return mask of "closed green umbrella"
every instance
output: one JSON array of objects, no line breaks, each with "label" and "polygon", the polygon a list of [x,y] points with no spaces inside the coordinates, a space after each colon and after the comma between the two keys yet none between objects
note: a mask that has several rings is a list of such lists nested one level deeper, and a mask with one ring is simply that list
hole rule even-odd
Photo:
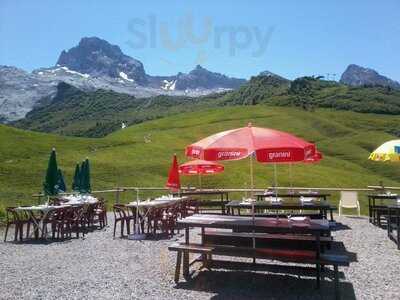
[{"label": "closed green umbrella", "polygon": [[86,193],[86,165],[85,161],[82,161],[80,169],[80,186],[79,186],[81,194],[82,193]]},{"label": "closed green umbrella", "polygon": [[57,183],[58,187],[58,191],[62,192],[66,192],[67,189],[66,186],[64,179],[63,173],[62,173],[61,169],[58,169],[58,181]]},{"label": "closed green umbrella", "polygon": [[90,176],[90,172],[89,161],[87,158],[86,160],[82,162],[81,169],[81,174],[80,178],[81,180],[80,185],[80,189],[82,193],[90,193],[91,191]]},{"label": "closed green umbrella", "polygon": [[56,152],[54,148],[53,149],[49,158],[48,167],[46,173],[45,181],[43,184],[43,190],[45,195],[49,196],[56,195],[58,192],[58,168],[56,158]]},{"label": "closed green umbrella", "polygon": [[72,185],[72,190],[76,192],[80,191],[80,179],[81,175],[80,174],[81,172],[80,167],[78,162],[76,165],[76,166],[74,175]]},{"label": "closed green umbrella", "polygon": [[87,193],[89,193],[91,192],[90,173],[90,167],[88,157],[85,162],[86,182],[85,180],[86,188],[85,186]]}]

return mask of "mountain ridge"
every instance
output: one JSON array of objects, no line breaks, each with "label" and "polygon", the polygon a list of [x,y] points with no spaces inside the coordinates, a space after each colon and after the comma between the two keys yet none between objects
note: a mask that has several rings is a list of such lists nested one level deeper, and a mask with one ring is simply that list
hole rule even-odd
[{"label": "mountain ridge", "polygon": [[0,120],[5,123],[20,119],[37,106],[42,98],[47,98],[55,95],[57,85],[61,82],[65,82],[85,91],[108,90],[133,96],[137,98],[146,98],[161,95],[196,97],[211,94],[224,92],[228,90],[235,89],[246,82],[246,79],[234,78],[218,73],[210,71],[202,67],[198,66],[187,74],[183,73],[169,76],[151,76],[145,73],[144,66],[140,61],[125,55],[117,45],[113,45],[102,39],[95,37],[86,37],[81,39],[77,46],[62,51],[55,66],[46,68],[41,68],[28,72],[14,67],[0,66]]},{"label": "mountain ridge", "polygon": [[387,77],[380,74],[375,70],[370,68],[363,67],[355,64],[350,64],[342,74],[339,82],[345,84],[353,86],[361,86],[365,85],[380,86],[389,87],[397,89],[400,89],[400,83]]}]

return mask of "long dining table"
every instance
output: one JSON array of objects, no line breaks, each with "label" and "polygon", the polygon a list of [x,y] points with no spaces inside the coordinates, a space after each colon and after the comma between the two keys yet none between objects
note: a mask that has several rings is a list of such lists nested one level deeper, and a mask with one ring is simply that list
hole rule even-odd
[{"label": "long dining table", "polygon": [[308,200],[287,200],[280,198],[273,198],[255,202],[243,201],[232,201],[227,204],[226,203],[227,213],[231,215],[235,215],[235,209],[239,216],[241,209],[252,209],[253,204],[255,211],[264,210],[269,212],[272,211],[281,211],[279,210],[288,211],[318,211],[320,219],[328,219],[328,211],[330,216],[330,221],[334,221],[333,216],[333,212],[336,208],[329,203],[328,201],[324,200],[314,200],[316,201]]},{"label": "long dining table", "polygon": [[220,190],[196,189],[198,190],[186,190],[181,193],[182,196],[218,196],[220,197],[220,201],[221,209],[222,214],[225,214],[226,211],[225,204],[229,202],[229,195],[228,191]]},{"label": "long dining table", "polygon": [[[229,229],[233,231],[253,232],[264,233],[281,233],[304,234],[310,234],[315,236],[317,249],[320,249],[320,236],[330,236],[331,232],[329,221],[324,219],[310,220],[307,222],[294,222],[286,218],[277,219],[273,218],[254,217],[246,216],[218,215],[196,214],[177,221],[180,226],[184,228],[185,232],[185,244],[189,246],[190,240],[190,228],[201,228],[201,235],[204,236],[206,229]],[[186,277],[189,269],[189,256],[186,251],[183,256],[183,272]]]},{"label": "long dining table", "polygon": [[18,212],[26,212],[33,224],[34,228],[33,232],[37,231],[41,233],[43,238],[46,239],[45,232],[43,232],[43,228],[44,222],[47,218],[49,214],[55,211],[68,207],[75,206],[94,205],[98,203],[98,199],[94,197],[90,196],[66,196],[61,198],[62,203],[58,205],[49,205],[48,203],[39,205],[29,206],[22,206],[14,208]]},{"label": "long dining table", "polygon": [[[369,219],[370,223],[381,225],[381,215],[389,213],[388,212],[388,205],[395,205],[397,200],[400,196],[396,194],[376,193],[378,194],[371,194],[367,195],[368,199],[369,215]],[[376,202],[379,201],[379,203]]]}]

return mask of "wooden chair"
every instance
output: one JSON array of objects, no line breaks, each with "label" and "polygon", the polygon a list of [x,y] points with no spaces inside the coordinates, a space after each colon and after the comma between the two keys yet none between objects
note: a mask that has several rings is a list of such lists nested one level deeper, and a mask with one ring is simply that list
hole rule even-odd
[{"label": "wooden chair", "polygon": [[198,200],[194,199],[191,199],[186,202],[186,216],[191,216],[191,215],[199,213],[199,204]]},{"label": "wooden chair", "polygon": [[86,207],[84,206],[74,206],[69,209],[69,213],[67,215],[67,222],[68,236],[72,238],[72,233],[75,232],[76,233],[76,237],[79,238],[79,233],[82,232],[83,237],[85,236],[86,226],[86,219],[84,215]]},{"label": "wooden chair", "polygon": [[42,216],[43,220],[42,221],[42,227],[41,231],[42,235],[42,238],[45,238],[47,236],[48,232],[48,225],[50,225],[51,230],[50,232],[52,236],[53,240],[54,239],[57,232],[57,221],[59,217],[58,215],[60,210],[55,209],[53,210],[48,212],[46,215]]},{"label": "wooden chair", "polygon": [[130,231],[129,229],[129,225],[127,222],[127,215],[125,209],[125,205],[120,204],[116,204],[113,206],[114,220],[114,224],[113,237],[115,238],[117,223],[120,223],[121,237],[125,236],[124,235],[124,230],[125,224],[128,228],[127,229],[128,235]]},{"label": "wooden chair", "polygon": [[13,225],[14,225],[14,241],[17,241],[19,233],[21,237],[22,229],[20,219],[17,212],[14,207],[7,207],[6,210],[6,227],[4,239],[5,243],[7,238],[9,227]]},{"label": "wooden chair", "polygon": [[106,226],[107,224],[107,213],[106,206],[103,199],[100,199],[99,201],[94,207],[91,218],[92,218],[92,222],[93,224],[98,223],[100,228],[102,228]]},{"label": "wooden chair", "polygon": [[360,206],[358,198],[358,193],[355,191],[341,191],[341,197],[339,203],[339,216],[341,216],[342,212],[342,208],[351,209],[357,209],[358,215],[359,217],[360,215]]}]

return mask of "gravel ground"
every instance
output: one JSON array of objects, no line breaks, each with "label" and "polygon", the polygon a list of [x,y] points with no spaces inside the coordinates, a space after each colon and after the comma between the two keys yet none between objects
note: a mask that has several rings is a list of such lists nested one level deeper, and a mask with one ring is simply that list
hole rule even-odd
[{"label": "gravel ground", "polygon": [[[333,299],[333,284],[328,277],[320,290],[315,290],[315,280],[309,270],[295,270],[291,272],[284,266],[269,267],[267,271],[257,272],[218,270],[197,272],[190,283],[182,281],[176,286],[173,281],[175,255],[166,249],[173,240],[182,239],[181,234],[172,239],[160,238],[156,240],[134,241],[118,238],[113,240],[111,226],[104,230],[91,232],[83,239],[74,239],[63,242],[40,243],[26,242],[17,244],[10,242],[0,244],[0,299],[7,299]],[[350,267],[341,269],[344,273],[340,283],[343,299],[399,299],[400,289],[400,279],[399,272],[400,252],[396,248],[394,243],[387,238],[385,230],[373,226],[364,218],[336,217],[337,221],[343,225],[334,234],[336,240],[343,241],[347,251],[354,253],[354,261]]]}]

